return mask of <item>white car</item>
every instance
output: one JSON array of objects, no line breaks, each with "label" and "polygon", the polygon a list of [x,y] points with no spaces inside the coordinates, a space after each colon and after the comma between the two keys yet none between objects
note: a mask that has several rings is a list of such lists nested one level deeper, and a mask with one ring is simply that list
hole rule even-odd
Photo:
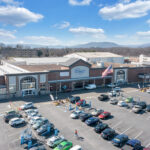
[{"label": "white car", "polygon": [[66,140],[64,138],[63,136],[53,136],[47,140],[47,145],[52,148],[56,147],[57,145]]},{"label": "white car", "polygon": [[87,84],[89,85],[85,86],[85,89],[90,89],[88,90],[92,89],[95,89],[96,87],[96,85],[94,84]]},{"label": "white car", "polygon": [[25,103],[24,105],[20,106],[20,109],[23,110],[27,109],[32,108],[34,107],[32,102],[28,102],[30,103]]},{"label": "white car", "polygon": [[108,84],[107,87],[113,88],[117,85],[110,83],[112,84]]},{"label": "white car", "polygon": [[149,93],[150,93],[150,89],[147,89],[146,92]]},{"label": "white car", "polygon": [[38,110],[36,109],[27,109],[29,110],[25,110],[25,112],[27,115],[35,112],[36,113],[38,113]]},{"label": "white car", "polygon": [[83,114],[83,111],[77,110],[78,111],[73,111],[70,115],[71,118],[73,119],[77,119],[82,112]]},{"label": "white car", "polygon": [[115,87],[113,90],[117,92],[120,92],[121,90],[121,88],[119,87]]},{"label": "white car", "polygon": [[117,95],[117,93],[114,89],[113,91],[111,91],[107,94],[112,97]]},{"label": "white car", "polygon": [[29,122],[29,124],[33,125],[35,123],[40,120],[42,120],[42,118],[40,117],[33,117]]},{"label": "white car", "polygon": [[83,150],[81,146],[77,145],[73,146],[70,150]]},{"label": "white car", "polygon": [[127,107],[129,105],[127,103],[123,101],[119,101],[118,104],[118,106],[123,107]]},{"label": "white car", "polygon": [[133,112],[137,113],[141,111],[142,109],[142,107],[138,105],[134,105],[132,109]]},{"label": "white car", "polygon": [[14,126],[15,126],[25,123],[25,120],[22,118],[14,118],[9,121],[9,125]]},{"label": "white car", "polygon": [[27,115],[29,116],[27,117],[29,120],[35,117],[41,117],[41,115],[35,112],[32,113]]}]

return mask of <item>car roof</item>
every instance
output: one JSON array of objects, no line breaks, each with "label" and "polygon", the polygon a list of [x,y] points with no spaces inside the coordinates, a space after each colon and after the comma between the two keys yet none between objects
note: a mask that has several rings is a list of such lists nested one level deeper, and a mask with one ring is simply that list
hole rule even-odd
[{"label": "car roof", "polygon": [[81,146],[80,145],[76,145],[69,150],[76,150],[81,149]]},{"label": "car roof", "polygon": [[127,141],[127,144],[132,145],[141,144],[141,142],[139,140],[135,139],[131,139]]},{"label": "car roof", "polygon": [[19,119],[21,118],[16,118],[18,117],[11,119],[11,121],[14,121]]},{"label": "car roof", "polygon": [[128,137],[128,136],[124,134],[120,134],[115,137],[116,138]]}]

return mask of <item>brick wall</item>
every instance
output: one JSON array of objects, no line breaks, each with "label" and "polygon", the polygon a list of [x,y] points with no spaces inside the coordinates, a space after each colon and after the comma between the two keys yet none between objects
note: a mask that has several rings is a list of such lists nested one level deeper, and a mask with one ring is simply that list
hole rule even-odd
[{"label": "brick wall", "polygon": [[142,79],[138,78],[138,75],[139,73],[150,74],[150,67],[140,67],[138,68],[128,68],[128,80],[129,84],[131,82],[140,82],[141,80]]}]

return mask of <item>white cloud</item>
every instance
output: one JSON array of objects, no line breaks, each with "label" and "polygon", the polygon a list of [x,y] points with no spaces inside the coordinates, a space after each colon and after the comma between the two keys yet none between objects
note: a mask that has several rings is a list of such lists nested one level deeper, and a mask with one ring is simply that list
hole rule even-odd
[{"label": "white cloud", "polygon": [[69,4],[78,6],[89,5],[91,5],[89,4],[93,1],[91,0],[69,0]]},{"label": "white cloud", "polygon": [[118,19],[133,18],[137,18],[142,17],[148,15],[148,11],[150,11],[150,0],[138,0],[136,1],[131,3],[125,4],[121,3],[114,5],[116,6],[103,7],[103,8],[99,10],[99,14],[104,18],[109,20]]},{"label": "white cloud", "polygon": [[137,35],[142,38],[144,37],[145,38],[150,38],[150,31],[140,32],[142,31],[138,32],[137,31]]},{"label": "white cloud", "polygon": [[70,26],[70,22],[66,21],[62,21],[64,22],[60,24],[54,24],[53,27],[55,27],[59,29],[64,29],[69,27]]},{"label": "white cloud", "polygon": [[61,44],[61,41],[60,41],[54,37],[46,36],[28,36],[24,38],[26,39],[25,43],[33,44],[48,45],[57,45]]},{"label": "white cloud", "polygon": [[27,9],[22,7],[8,6],[1,6],[0,9],[0,22],[4,24],[8,24],[16,26],[23,26],[30,22],[36,22],[44,17],[40,14],[38,14],[34,13]]},{"label": "white cloud", "polygon": [[99,34],[97,33],[102,34],[104,33],[104,30],[100,28],[93,28],[83,27],[79,27],[77,28],[70,28],[69,31],[73,33],[77,33],[90,34]]},{"label": "white cloud", "polygon": [[150,19],[146,21],[148,22],[147,23],[150,25]]},{"label": "white cloud", "polygon": [[0,0],[0,3],[4,3],[10,5],[18,5],[22,4],[22,2],[11,0]]},{"label": "white cloud", "polygon": [[7,38],[11,39],[15,39],[16,38],[14,34],[16,32],[14,31],[10,31],[2,29],[0,29],[0,38],[2,41],[5,37],[7,40]]},{"label": "white cloud", "polygon": [[128,36],[125,34],[118,34],[120,35],[115,35],[114,37],[119,39],[126,38]]}]

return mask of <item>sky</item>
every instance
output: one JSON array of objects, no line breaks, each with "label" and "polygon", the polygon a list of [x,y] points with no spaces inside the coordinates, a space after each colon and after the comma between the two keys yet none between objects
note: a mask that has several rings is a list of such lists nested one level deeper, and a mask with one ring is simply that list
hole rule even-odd
[{"label": "sky", "polygon": [[62,45],[66,46],[70,46],[92,42],[114,42],[118,44],[127,45],[137,44],[150,43],[150,0],[0,0],[0,43],[11,44],[33,44],[49,46]]}]

